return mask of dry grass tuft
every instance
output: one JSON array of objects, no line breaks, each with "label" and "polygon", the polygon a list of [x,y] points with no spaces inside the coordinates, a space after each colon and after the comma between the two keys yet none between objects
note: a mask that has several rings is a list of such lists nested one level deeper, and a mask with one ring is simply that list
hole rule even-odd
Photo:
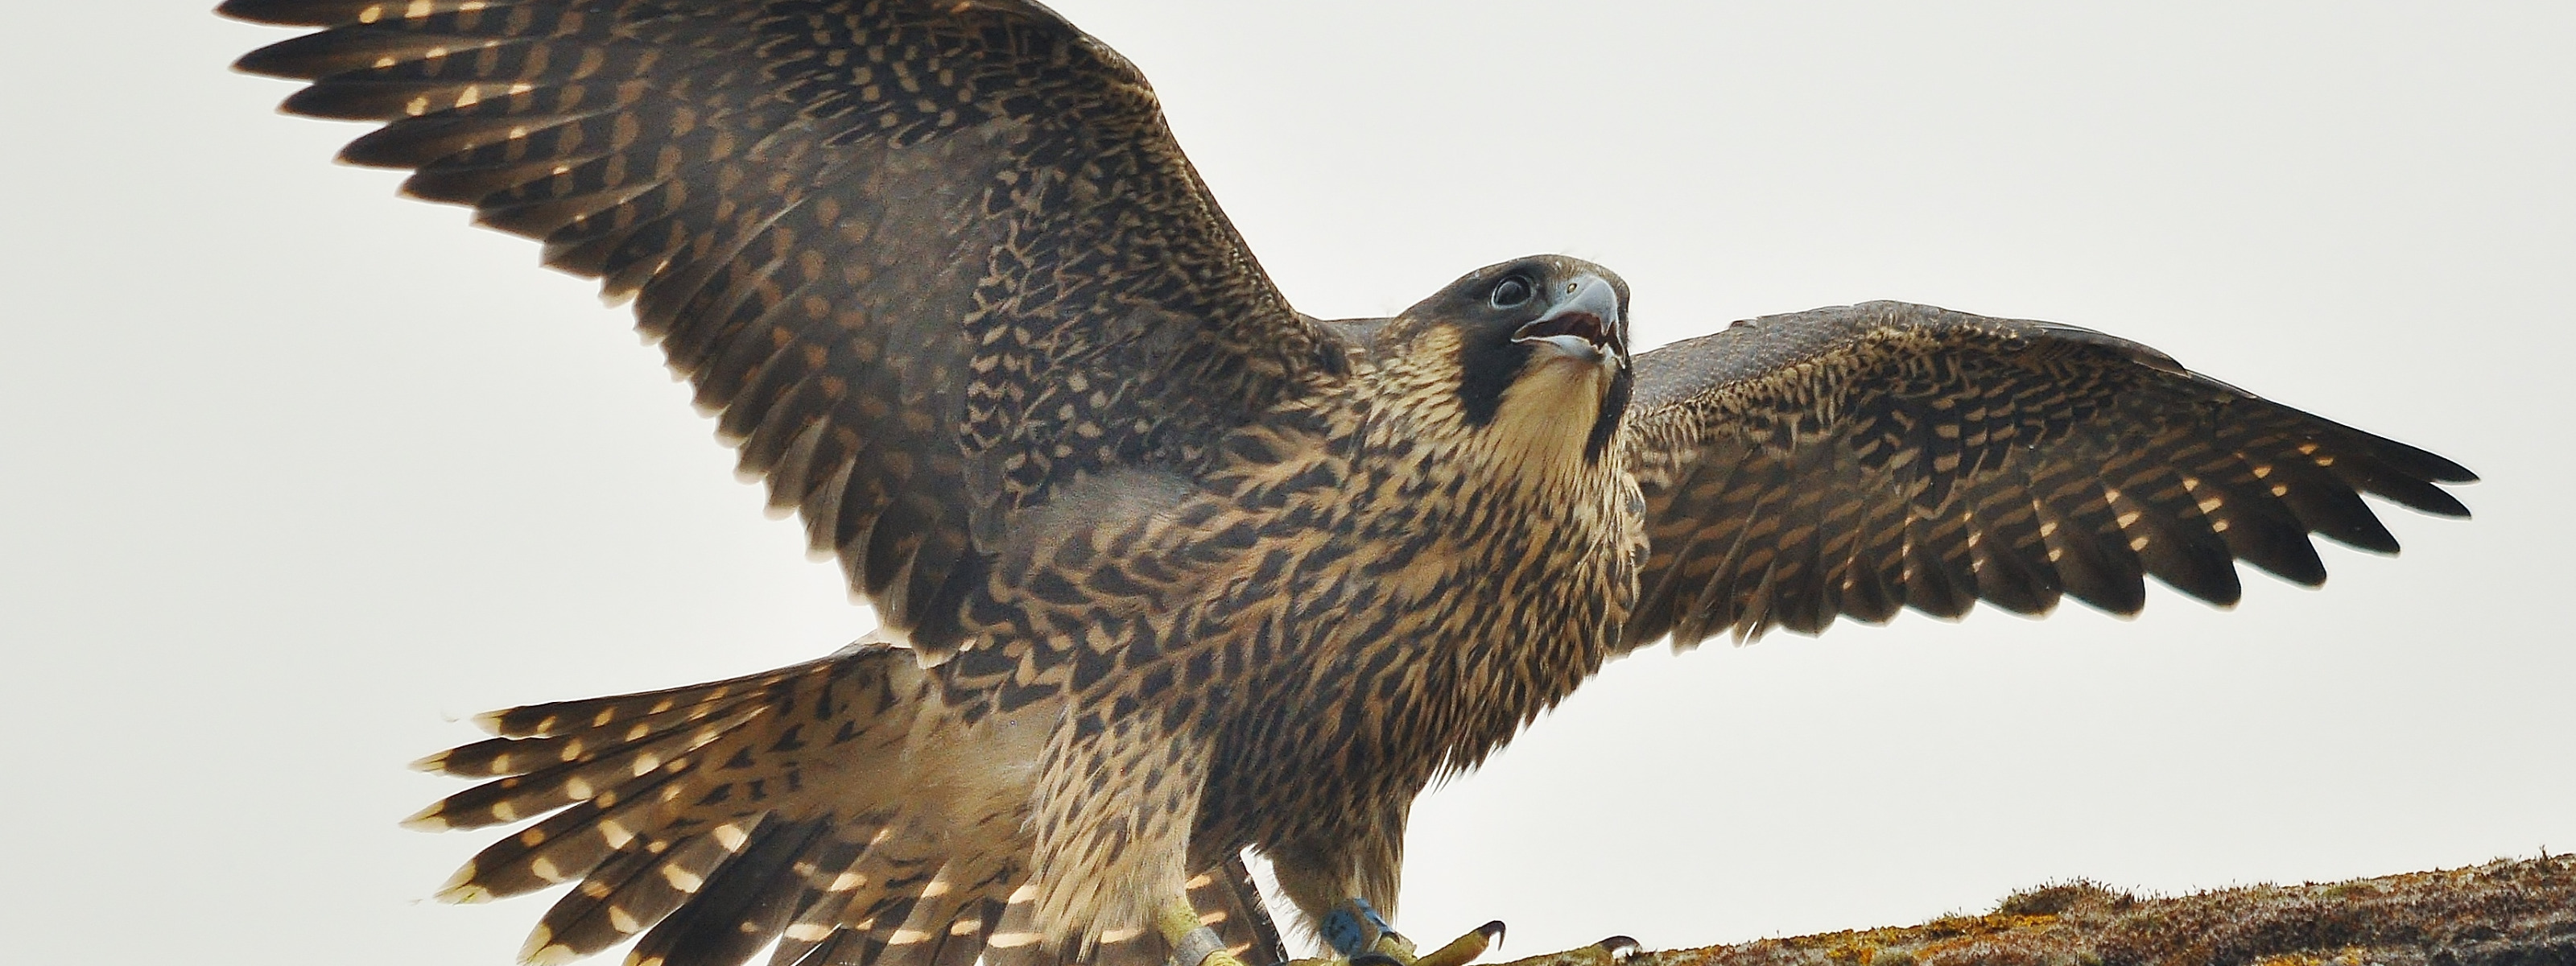
[{"label": "dry grass tuft", "polygon": [[2177,897],[2142,897],[2084,880],[2014,892],[1987,916],[1945,916],[1929,923],[1646,954],[1627,966],[2343,966],[2576,966],[2576,857],[2560,856],[2328,884],[2235,888]]}]

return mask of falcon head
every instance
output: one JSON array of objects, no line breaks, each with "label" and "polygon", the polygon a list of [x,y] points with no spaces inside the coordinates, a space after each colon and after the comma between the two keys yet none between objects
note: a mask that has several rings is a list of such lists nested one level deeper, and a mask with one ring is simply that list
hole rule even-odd
[{"label": "falcon head", "polygon": [[1449,355],[1440,368],[1454,367],[1454,406],[1465,426],[1476,433],[1501,435],[1497,445],[1537,456],[1559,451],[1579,452],[1585,464],[1596,463],[1607,449],[1627,405],[1633,380],[1628,350],[1628,286],[1612,272],[1579,259],[1550,255],[1523,258],[1474,271],[1407,310],[1390,327],[1415,352]]}]

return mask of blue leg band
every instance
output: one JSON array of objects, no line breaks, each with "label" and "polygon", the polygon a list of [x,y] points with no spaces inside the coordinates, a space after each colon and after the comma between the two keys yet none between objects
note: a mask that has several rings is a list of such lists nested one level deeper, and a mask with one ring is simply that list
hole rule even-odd
[{"label": "blue leg band", "polygon": [[1327,914],[1319,925],[1322,938],[1337,952],[1346,958],[1369,950],[1379,935],[1391,929],[1391,925],[1364,899],[1353,897]]}]

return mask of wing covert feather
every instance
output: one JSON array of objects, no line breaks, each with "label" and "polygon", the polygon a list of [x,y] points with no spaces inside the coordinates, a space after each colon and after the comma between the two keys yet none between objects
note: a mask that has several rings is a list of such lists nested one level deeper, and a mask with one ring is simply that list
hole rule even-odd
[{"label": "wing covert feather", "polygon": [[2113,614],[2140,610],[2146,575],[2217,605],[2239,598],[2238,559],[2307,586],[2325,578],[2310,533],[2369,550],[2393,553],[2397,543],[2359,496],[2366,492],[2427,513],[2465,517],[2467,509],[2437,485],[2476,479],[2451,460],[2265,400],[2190,371],[2156,350],[2097,332],[2053,323],[1989,318],[1905,303],[1881,302],[1761,318],[1641,355],[1626,454],[1646,496],[1650,554],[1626,648],[1669,636],[1682,647],[1723,631],[1747,640],[1774,626],[1816,634],[1837,615],[1883,623],[1901,606],[1955,618],[1981,600],[2024,614],[2045,613],[2067,594]]},{"label": "wing covert feather", "polygon": [[987,551],[1024,511],[1074,475],[1138,463],[1186,471],[1214,457],[1207,442],[1339,375],[1338,340],[1286,306],[1181,154],[1142,75],[1116,53],[1027,0],[413,0],[229,0],[221,12],[239,19],[324,28],[244,56],[242,70],[311,82],[285,102],[294,114],[385,122],[343,152],[354,164],[411,169],[409,194],[474,207],[481,223],[542,241],[547,265],[601,279],[609,296],[634,299],[636,316],[739,446],[742,469],[768,477],[773,505],[803,512],[816,550],[838,554],[855,588],[929,650],[953,643],[955,611]]}]

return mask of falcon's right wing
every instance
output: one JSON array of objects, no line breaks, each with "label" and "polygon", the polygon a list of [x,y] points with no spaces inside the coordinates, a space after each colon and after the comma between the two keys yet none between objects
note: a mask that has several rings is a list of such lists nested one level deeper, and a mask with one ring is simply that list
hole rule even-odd
[{"label": "falcon's right wing", "polygon": [[610,296],[635,296],[638,320],[739,443],[742,468],[767,476],[773,505],[800,510],[815,548],[834,552],[885,621],[933,653],[958,643],[958,609],[982,559],[1020,516],[1078,473],[1139,466],[1191,472],[1221,435],[1338,378],[1339,340],[1289,308],[1250,255],[1175,144],[1145,78],[1114,52],[1028,0],[227,0],[221,12],[245,20],[326,28],[246,55],[242,70],[313,82],[285,102],[293,114],[387,122],[343,152],[355,164],[414,169],[409,194],[475,207],[479,222],[544,241],[547,265],[602,279]]},{"label": "falcon's right wing", "polygon": [[1926,306],[1879,302],[1760,318],[1637,356],[1627,455],[1647,499],[1650,556],[1624,646],[1633,649],[1668,635],[1681,647],[1725,631],[1745,640],[1775,626],[1815,634],[1839,616],[1882,623],[1903,607],[1955,618],[1981,599],[2021,614],[2046,612],[2065,594],[2115,614],[2140,610],[2145,575],[2222,606],[2240,597],[2236,559],[2309,586],[2326,576],[2308,534],[2383,553],[2399,546],[2358,495],[2366,492],[2424,512],[2464,517],[2468,510],[2435,484],[2474,481],[2471,472],[2437,455],[2275,403],[2195,373],[2147,346],[2073,326],[1976,316]]}]

